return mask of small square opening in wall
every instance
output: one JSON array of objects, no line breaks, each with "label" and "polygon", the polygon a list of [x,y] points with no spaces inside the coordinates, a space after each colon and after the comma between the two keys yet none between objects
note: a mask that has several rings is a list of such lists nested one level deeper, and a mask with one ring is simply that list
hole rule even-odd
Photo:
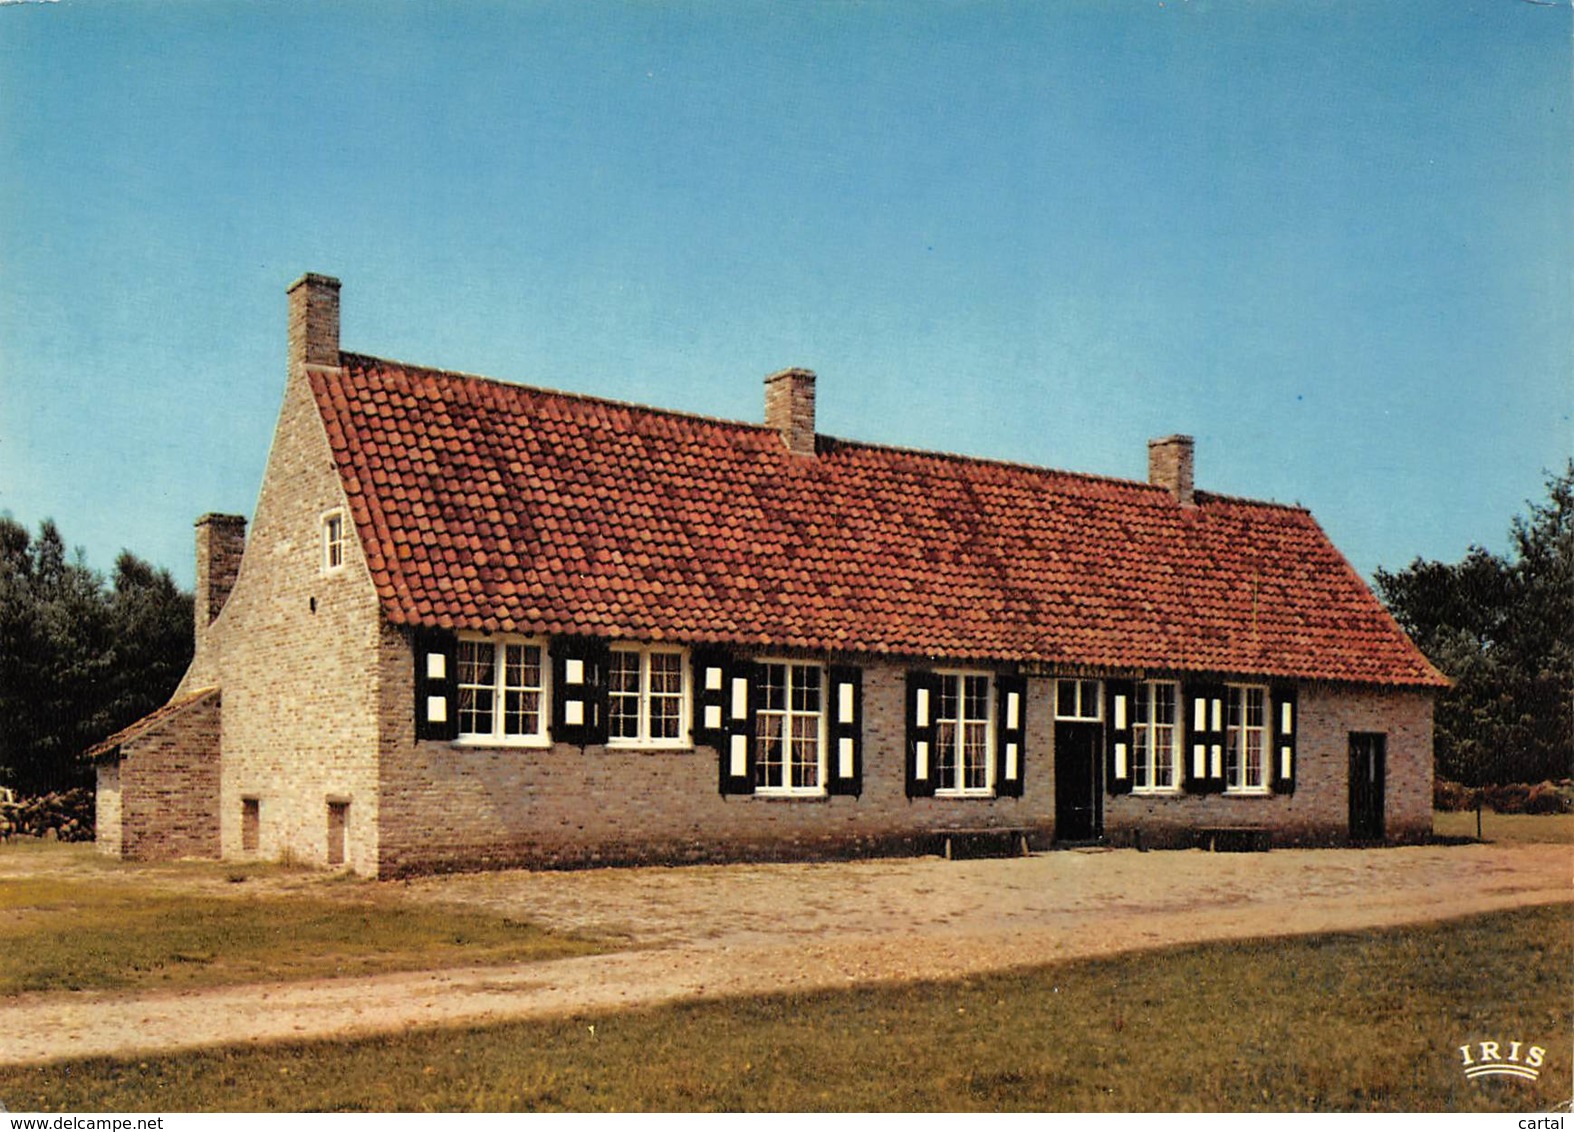
[{"label": "small square opening in wall", "polygon": [[328,829],[327,862],[330,866],[345,864],[349,802],[328,802]]},{"label": "small square opening in wall", "polygon": [[257,852],[260,841],[260,799],[253,797],[242,798],[242,821],[241,825],[242,847],[243,852]]}]

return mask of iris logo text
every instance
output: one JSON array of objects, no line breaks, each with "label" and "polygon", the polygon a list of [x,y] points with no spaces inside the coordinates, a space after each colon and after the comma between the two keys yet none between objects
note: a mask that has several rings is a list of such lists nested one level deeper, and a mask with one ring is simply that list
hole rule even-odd
[{"label": "iris logo text", "polygon": [[1546,1051],[1541,1045],[1527,1045],[1520,1041],[1482,1041],[1459,1046],[1464,1076],[1473,1079],[1490,1076],[1513,1076],[1531,1080],[1539,1079],[1539,1071],[1544,1062]]}]

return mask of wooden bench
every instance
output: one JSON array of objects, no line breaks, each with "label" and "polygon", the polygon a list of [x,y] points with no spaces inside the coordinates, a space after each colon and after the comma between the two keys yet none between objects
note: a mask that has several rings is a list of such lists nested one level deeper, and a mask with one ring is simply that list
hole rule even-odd
[{"label": "wooden bench", "polygon": [[1271,849],[1272,835],[1268,828],[1252,826],[1217,826],[1199,828],[1197,842],[1198,848],[1214,852],[1267,852]]},{"label": "wooden bench", "polygon": [[1023,827],[979,827],[975,828],[950,828],[936,831],[936,835],[941,839],[943,857],[947,860],[954,859],[954,847],[974,847],[981,844],[1003,847],[1004,852],[993,855],[1016,856],[1029,856],[1031,851],[1029,843],[1030,829]]}]

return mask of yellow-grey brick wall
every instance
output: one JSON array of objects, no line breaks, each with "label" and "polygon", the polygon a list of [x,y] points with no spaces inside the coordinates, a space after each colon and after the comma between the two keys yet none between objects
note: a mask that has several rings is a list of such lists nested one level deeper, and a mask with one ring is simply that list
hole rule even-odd
[{"label": "yellow-grey brick wall", "polygon": [[1349,736],[1351,732],[1378,732],[1386,737],[1385,837],[1392,841],[1418,841],[1431,835],[1432,771],[1432,693],[1423,690],[1383,689],[1317,683],[1300,685],[1295,792],[1288,795],[1137,795],[1105,797],[1105,833],[1116,843],[1130,843],[1139,830],[1149,845],[1192,844],[1196,828],[1227,826],[1265,827],[1274,831],[1274,844],[1341,844],[1349,841],[1349,803],[1348,780]]},{"label": "yellow-grey brick wall", "polygon": [[545,749],[479,748],[413,738],[413,660],[404,634],[390,627],[383,636],[384,738],[381,759],[381,872],[388,873],[520,863],[546,864],[796,857],[930,847],[933,831],[958,828],[1022,828],[1034,831],[1036,843],[1047,844],[1053,825],[1052,769],[1047,755],[1050,731],[1050,681],[1030,681],[1026,721],[1029,734],[1023,798],[907,798],[905,782],[905,667],[884,661],[863,664],[863,792],[860,797],[778,798],[720,795],[717,752],[711,747],[640,751],[558,745]]},{"label": "yellow-grey brick wall", "polygon": [[120,765],[118,761],[109,761],[98,764],[96,770],[95,813],[95,846],[99,852],[112,856],[120,856],[122,852],[122,797],[120,783]]},{"label": "yellow-grey brick wall", "polygon": [[[413,739],[413,664],[405,633],[389,627],[382,634],[384,738],[381,753],[382,873],[525,863],[543,864],[797,856],[933,846],[926,833],[956,828],[1027,828],[1042,845],[1055,836],[1053,679],[1029,680],[1024,791],[1022,799],[908,799],[905,789],[905,665],[884,661],[864,663],[864,790],[862,796],[804,799],[722,796],[717,789],[717,754],[710,746],[648,752],[559,745],[546,749],[480,748]],[[1429,835],[1431,816],[1431,694],[1423,691],[1368,689],[1312,684],[1301,686],[1297,789],[1293,795],[1103,796],[1105,831],[1115,843],[1131,843],[1139,829],[1151,845],[1192,845],[1199,826],[1263,826],[1273,830],[1275,844],[1341,844],[1348,841],[1347,737],[1351,731],[1376,731],[1387,735],[1386,834],[1390,840],[1419,840]]]},{"label": "yellow-grey brick wall", "polygon": [[375,873],[377,857],[378,640],[380,613],[364,557],[353,535],[347,539],[344,566],[326,571],[322,548],[323,516],[341,510],[349,530],[349,512],[319,414],[302,369],[290,375],[242,565],[233,593],[208,635],[216,641],[218,680],[224,690],[223,769],[220,805],[223,856],[241,857],[243,798],[258,798],[261,818],[256,856],[325,866],[328,855],[329,802],[349,802],[346,862],[356,872]]},{"label": "yellow-grey brick wall", "polygon": [[155,729],[122,745],[118,762],[100,767],[99,788],[110,787],[107,795],[99,803],[97,814],[111,828],[98,830],[103,849],[128,858],[169,859],[188,857],[217,858],[220,850],[218,825],[220,704],[216,697],[193,704]]}]

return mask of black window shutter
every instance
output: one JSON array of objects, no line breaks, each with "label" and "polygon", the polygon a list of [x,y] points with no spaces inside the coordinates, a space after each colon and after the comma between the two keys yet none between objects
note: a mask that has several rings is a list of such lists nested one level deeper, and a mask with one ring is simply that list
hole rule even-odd
[{"label": "black window shutter", "polygon": [[439,629],[417,629],[413,637],[415,734],[417,739],[454,740],[457,736],[457,672],[456,668],[457,638],[450,632]]},{"label": "black window shutter", "polygon": [[1228,746],[1226,741],[1227,689],[1222,685],[1198,682],[1184,687],[1185,739],[1183,744],[1184,780],[1185,790],[1194,793],[1217,793],[1224,789],[1227,774]]},{"label": "black window shutter", "polygon": [[828,794],[860,796],[862,788],[862,702],[861,669],[853,666],[833,666],[828,670],[830,695],[827,703],[829,748],[827,755],[827,790]]},{"label": "black window shutter", "polygon": [[1108,680],[1106,684],[1106,764],[1108,792],[1113,795],[1128,794],[1132,791],[1133,725],[1137,684],[1129,680]]},{"label": "black window shutter", "polygon": [[1276,794],[1294,794],[1297,752],[1296,736],[1299,724],[1297,688],[1292,685],[1275,686],[1272,692],[1273,717],[1269,730],[1271,741],[1272,789]]},{"label": "black window shutter", "polygon": [[1209,785],[1209,748],[1212,734],[1209,726],[1210,714],[1210,685],[1189,683],[1182,687],[1183,738],[1182,745],[1182,782],[1186,791],[1193,793],[1207,793]]},{"label": "black window shutter", "polygon": [[996,794],[1003,797],[1021,797],[1023,793],[1027,679],[1018,675],[1001,675],[996,677],[997,693],[996,733],[997,737]]},{"label": "black window shutter", "polygon": [[724,735],[718,747],[719,789],[722,795],[750,795],[755,791],[755,748],[759,699],[759,666],[745,661],[734,661],[725,667],[725,700],[723,705]]},{"label": "black window shutter", "polygon": [[573,636],[554,638],[551,645],[553,679],[552,700],[553,740],[558,742],[582,746],[605,744],[607,740],[607,673],[610,657],[609,643],[599,638]]},{"label": "black window shutter", "polygon": [[729,657],[724,650],[708,647],[696,647],[691,654],[691,683],[693,698],[692,730],[694,742],[698,745],[710,746],[720,751],[725,745],[727,736],[726,719]]},{"label": "black window shutter", "polygon": [[934,770],[936,725],[935,716],[938,706],[940,680],[932,672],[910,671],[907,675],[906,703],[906,791],[909,798],[934,796],[936,786]]}]

